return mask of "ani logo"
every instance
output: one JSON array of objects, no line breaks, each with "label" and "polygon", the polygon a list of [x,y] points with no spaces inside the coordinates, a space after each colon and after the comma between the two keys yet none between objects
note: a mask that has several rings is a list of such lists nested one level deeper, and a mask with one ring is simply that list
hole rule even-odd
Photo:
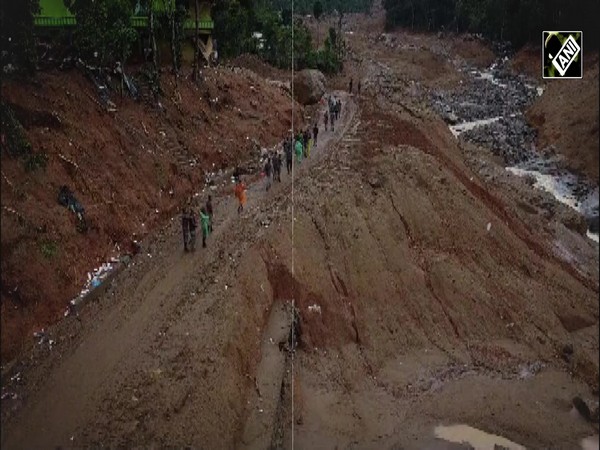
[{"label": "ani logo", "polygon": [[583,54],[583,35],[582,31],[543,31],[542,36],[542,49],[543,53],[542,64],[542,77],[545,79],[553,79],[557,78],[568,79],[578,79],[582,78]]}]

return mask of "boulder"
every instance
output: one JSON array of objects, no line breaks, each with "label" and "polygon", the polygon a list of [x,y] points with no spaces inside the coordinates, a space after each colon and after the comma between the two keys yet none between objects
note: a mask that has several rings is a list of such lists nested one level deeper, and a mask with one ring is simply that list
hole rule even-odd
[{"label": "boulder", "polygon": [[317,103],[321,99],[325,92],[325,76],[320,71],[311,69],[301,70],[295,77],[294,82],[294,94],[297,101],[304,105],[309,105]]},{"label": "boulder", "polygon": [[591,233],[598,234],[600,230],[599,216],[596,216],[589,219],[588,220],[588,224],[589,230]]}]

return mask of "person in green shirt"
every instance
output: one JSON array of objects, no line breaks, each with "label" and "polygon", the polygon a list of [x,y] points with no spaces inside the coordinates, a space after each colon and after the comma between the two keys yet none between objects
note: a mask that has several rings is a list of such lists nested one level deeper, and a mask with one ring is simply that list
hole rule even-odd
[{"label": "person in green shirt", "polygon": [[205,207],[202,207],[200,211],[200,216],[202,231],[202,244],[203,248],[206,248],[206,238],[208,237],[210,230],[209,232],[210,222],[210,217],[207,212]]},{"label": "person in green shirt", "polygon": [[304,149],[303,148],[302,140],[302,136],[301,134],[297,137],[295,145],[295,150],[297,157],[298,163],[301,163]]}]

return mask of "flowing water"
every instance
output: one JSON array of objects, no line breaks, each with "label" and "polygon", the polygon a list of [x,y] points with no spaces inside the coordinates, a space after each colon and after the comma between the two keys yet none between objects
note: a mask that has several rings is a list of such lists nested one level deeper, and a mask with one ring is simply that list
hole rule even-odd
[{"label": "flowing water", "polygon": [[584,216],[590,224],[595,224],[587,233],[588,238],[598,242],[599,238],[597,227],[599,212],[599,200],[598,185],[583,177],[566,170],[560,158],[545,156],[534,149],[534,131],[526,124],[523,114],[526,107],[537,97],[542,96],[545,88],[528,83],[523,77],[510,75],[504,68],[507,58],[499,60],[484,71],[463,69],[471,75],[471,86],[461,92],[445,93],[437,93],[433,98],[433,106],[442,114],[460,122],[448,126],[454,136],[487,146],[504,158],[507,165],[506,169],[517,176],[529,176],[535,179],[534,188],[545,190],[554,196],[556,200],[572,208]]}]

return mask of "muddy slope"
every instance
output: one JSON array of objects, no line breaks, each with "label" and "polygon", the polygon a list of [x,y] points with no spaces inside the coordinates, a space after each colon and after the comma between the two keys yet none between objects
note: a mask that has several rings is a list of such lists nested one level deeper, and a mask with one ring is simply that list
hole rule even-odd
[{"label": "muddy slope", "polygon": [[[35,152],[45,152],[49,158],[47,168],[32,173],[26,172],[22,163],[2,154],[2,358],[5,363],[31,342],[33,332],[45,327],[62,316],[68,302],[80,291],[87,280],[87,274],[112,257],[133,251],[132,240],[140,240],[173,215],[176,208],[190,195],[204,187],[205,174],[257,156],[260,147],[278,142],[289,127],[291,104],[286,93],[248,70],[223,68],[205,70],[203,83],[197,87],[184,76],[177,81],[165,73],[163,80],[162,110],[127,98],[121,99],[113,92],[117,112],[108,113],[100,106],[93,83],[78,71],[41,73],[33,84],[7,81],[3,87],[3,100],[14,109]],[[59,187],[67,184],[85,209],[90,231],[86,234],[77,233],[75,216],[57,202]]]}]

